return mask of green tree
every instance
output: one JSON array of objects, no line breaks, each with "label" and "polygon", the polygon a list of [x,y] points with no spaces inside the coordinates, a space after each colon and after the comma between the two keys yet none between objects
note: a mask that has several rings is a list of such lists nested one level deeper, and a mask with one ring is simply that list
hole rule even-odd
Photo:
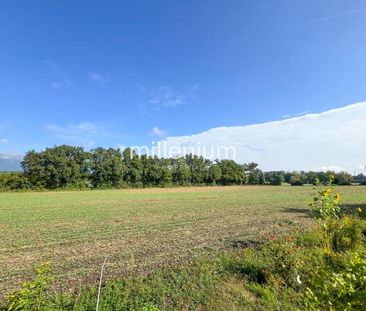
[{"label": "green tree", "polygon": [[341,185],[350,185],[352,181],[352,175],[346,172],[340,172],[335,174],[334,184]]},{"label": "green tree", "polygon": [[211,184],[215,184],[220,183],[220,182],[222,175],[222,171],[220,166],[218,163],[218,161],[215,161],[217,162],[213,164],[209,167],[208,178],[207,182]]},{"label": "green tree", "polygon": [[38,188],[46,188],[46,170],[45,161],[42,153],[32,150],[27,152],[25,156],[21,162],[22,167],[25,175],[33,187]]},{"label": "green tree", "polygon": [[139,155],[138,156],[134,150],[130,148],[127,148],[123,150],[122,154],[123,172],[124,172],[123,177],[124,182],[128,185],[134,187],[142,187],[143,185],[142,181],[143,169],[143,164],[141,159]]},{"label": "green tree", "polygon": [[43,187],[51,189],[69,187],[77,187],[84,186],[88,176],[89,168],[89,154],[85,152],[83,148],[64,145],[48,148],[44,151],[40,152],[31,151],[26,154],[21,164],[25,175],[34,187]]},{"label": "green tree", "polygon": [[284,180],[284,172],[282,171],[272,171],[268,172],[265,172],[265,182],[271,185],[281,185]]},{"label": "green tree", "polygon": [[151,186],[156,186],[160,185],[162,172],[161,171],[160,161],[161,160],[156,157],[149,157],[145,155],[141,155],[142,169],[142,181],[143,185],[148,187]]},{"label": "green tree", "polygon": [[171,160],[172,170],[172,179],[175,184],[182,185],[186,185],[190,183],[190,168],[186,162],[185,159],[180,157],[180,158],[173,159]]},{"label": "green tree", "polygon": [[118,187],[121,185],[123,178],[123,173],[122,156],[120,150],[111,148],[105,149],[100,147],[92,150],[91,149],[90,180],[94,188],[114,187]]},{"label": "green tree", "polygon": [[185,160],[190,169],[190,180],[193,185],[197,185],[205,183],[207,179],[209,168],[211,164],[211,161],[200,156],[189,154],[190,155],[186,155]]},{"label": "green tree", "polygon": [[173,178],[172,166],[170,160],[171,159],[161,159],[160,162],[161,171],[160,186],[168,186],[172,184]]},{"label": "green tree", "polygon": [[298,186],[303,185],[303,183],[302,179],[301,174],[297,173],[293,173],[291,177],[289,182],[291,185]]},{"label": "green tree", "polygon": [[221,160],[218,164],[221,169],[221,178],[220,182],[224,185],[243,184],[245,181],[245,176],[243,167],[232,160]]},{"label": "green tree", "polygon": [[253,162],[246,164],[244,164],[244,170],[246,177],[246,183],[249,184],[262,184],[264,183],[263,172],[258,168],[258,164]]},{"label": "green tree", "polygon": [[8,172],[6,173],[0,173],[0,189],[7,190],[14,190],[27,189],[31,188],[31,185],[29,181],[25,175],[21,172]]}]

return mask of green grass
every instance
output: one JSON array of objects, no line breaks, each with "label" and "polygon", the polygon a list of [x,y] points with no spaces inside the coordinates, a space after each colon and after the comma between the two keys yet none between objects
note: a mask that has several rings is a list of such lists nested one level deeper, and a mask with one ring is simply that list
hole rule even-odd
[{"label": "green grass", "polygon": [[[108,268],[105,275],[107,279],[121,276],[130,273],[132,263],[137,273],[149,272],[159,266],[182,262],[207,248],[223,248],[233,241],[255,239],[264,232],[280,229],[277,224],[281,221],[289,220],[301,226],[309,226],[313,221],[303,213],[311,199],[312,187],[293,187],[248,186],[244,187],[217,187],[158,189],[52,192],[0,193],[0,285],[1,295],[18,286],[31,275],[34,266],[49,260],[57,282],[68,288],[74,288],[82,284],[96,284],[103,257],[108,256]],[[348,205],[358,204],[362,206],[366,204],[366,187],[339,187],[343,202]]]}]

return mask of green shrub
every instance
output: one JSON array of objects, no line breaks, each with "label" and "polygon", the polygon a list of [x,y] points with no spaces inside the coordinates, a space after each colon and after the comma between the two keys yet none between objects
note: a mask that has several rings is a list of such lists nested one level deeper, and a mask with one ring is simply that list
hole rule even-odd
[{"label": "green shrub", "polygon": [[142,309],[142,311],[159,311],[161,310],[153,306],[144,306]]},{"label": "green shrub", "polygon": [[334,177],[330,176],[328,188],[321,190],[313,197],[313,201],[310,205],[311,211],[313,215],[316,219],[323,220],[330,218],[337,218],[340,213],[340,195],[334,192],[334,188],[332,184]]},{"label": "green shrub", "polygon": [[11,172],[7,173],[0,173],[0,190],[17,190],[30,189],[31,185],[29,181],[26,176],[22,173],[18,172]]},{"label": "green shrub", "polygon": [[65,300],[56,294],[51,300],[50,297],[52,296],[48,296],[47,292],[49,288],[52,277],[50,270],[49,264],[47,263],[36,268],[36,276],[33,280],[25,282],[22,287],[22,288],[13,292],[8,296],[7,303],[7,309],[10,311],[18,311],[22,310],[26,311],[37,310],[37,311],[44,310],[55,310],[58,308],[53,305],[52,301],[55,300],[59,306],[64,304]]},{"label": "green shrub", "polygon": [[307,287],[305,292],[303,300],[305,307],[309,310],[323,310],[327,309],[334,310],[363,310],[364,304],[366,300],[366,265],[365,254],[357,252],[353,252],[350,259],[346,263],[346,267],[345,267],[339,271],[333,272],[317,267],[317,273],[314,279],[311,287]]},{"label": "green shrub", "polygon": [[329,239],[330,243],[330,247],[333,251],[338,252],[342,251],[353,250],[357,248],[362,242],[364,238],[363,234],[363,230],[365,227],[365,223],[360,219],[356,216],[345,216],[339,219],[331,219],[326,222],[325,228],[326,234]]},{"label": "green shrub", "polygon": [[261,253],[256,251],[252,249],[246,249],[241,252],[236,256],[229,256],[225,258],[224,265],[227,272],[234,274],[238,274],[244,277],[251,282],[261,284],[265,284],[269,283],[270,274],[269,271],[270,270],[268,262],[261,255]]},{"label": "green shrub", "polygon": [[262,285],[266,284],[275,286],[276,287],[296,286],[296,279],[300,272],[304,258],[302,250],[296,243],[295,238],[291,235],[286,235],[274,241],[269,241],[258,250],[252,249],[243,250],[239,255],[226,260],[225,264],[227,271],[244,276],[248,281]]},{"label": "green shrub", "polygon": [[310,231],[306,231],[302,233],[297,235],[296,240],[296,244],[303,247],[308,248],[315,248],[323,246],[322,237],[323,239],[323,233],[321,230],[315,229]]},{"label": "green shrub", "polygon": [[[334,194],[331,179],[328,188],[319,192],[314,198],[314,202],[310,205],[315,217],[321,221],[323,247],[323,256],[325,260],[320,264],[314,265],[315,272],[312,276],[308,276],[306,289],[303,293],[303,301],[304,307],[308,310],[361,310],[364,306],[366,299],[366,262],[364,248],[360,248],[364,239],[365,222],[361,219],[359,214],[349,216],[347,215],[340,216],[340,209],[339,205],[340,197],[338,193]],[[357,212],[362,213],[361,208]]]}]

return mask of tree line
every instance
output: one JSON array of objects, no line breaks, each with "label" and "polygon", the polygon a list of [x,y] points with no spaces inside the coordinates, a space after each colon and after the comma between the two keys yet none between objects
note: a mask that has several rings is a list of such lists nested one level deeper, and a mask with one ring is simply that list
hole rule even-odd
[{"label": "tree line", "polygon": [[280,185],[285,182],[295,185],[327,183],[330,175],[335,175],[335,184],[346,185],[352,183],[352,176],[345,172],[338,173],[330,172],[291,172],[279,171],[263,172],[256,163],[239,164],[232,160],[218,160],[212,161],[200,156],[189,154],[182,157],[170,158],[159,158],[155,156],[137,155],[130,147],[123,150],[110,148],[106,149],[101,147],[86,151],[81,147],[61,145],[38,152],[34,150],[27,152],[21,163],[23,172],[0,173],[0,189],[6,190],[25,189],[93,188],[128,188],[181,186],[192,185],[240,185],[245,184],[254,185],[259,184]]}]

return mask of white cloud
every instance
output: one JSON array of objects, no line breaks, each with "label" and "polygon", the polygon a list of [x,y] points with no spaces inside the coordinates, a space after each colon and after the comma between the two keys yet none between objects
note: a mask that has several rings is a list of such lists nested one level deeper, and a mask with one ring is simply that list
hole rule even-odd
[{"label": "white cloud", "polygon": [[8,152],[4,151],[6,152],[0,152],[0,160],[13,160],[20,161],[23,157],[23,155],[17,152]]},{"label": "white cloud", "polygon": [[166,132],[163,130],[157,127],[153,127],[152,131],[149,133],[152,135],[159,136],[157,137],[162,137],[166,136]]},{"label": "white cloud", "polygon": [[9,141],[7,139],[0,139],[0,144],[5,144]]},{"label": "white cloud", "polygon": [[285,119],[301,116],[309,113],[309,111],[304,111],[302,112],[301,112],[293,114],[287,114],[281,117],[284,119]]},{"label": "white cloud", "polygon": [[[235,154],[231,154],[235,160],[242,163],[252,161],[259,163],[260,167],[265,170],[277,170],[282,169],[289,170],[333,168],[345,169],[350,172],[366,165],[366,102],[343,107],[316,114],[309,114],[284,120],[251,125],[214,128],[199,134],[180,137],[169,137],[160,142],[160,154],[165,154],[161,149],[178,148],[182,150],[192,147],[196,154],[201,154],[211,158],[222,157],[217,155],[218,147],[235,147]],[[217,152],[212,155],[211,150]]]},{"label": "white cloud", "polygon": [[56,79],[55,81],[51,82],[51,86],[55,89],[60,89],[65,88],[71,85],[72,84],[65,69],[60,65],[48,60],[47,59],[44,63],[48,69],[52,72]]},{"label": "white cloud", "polygon": [[45,60],[44,63],[48,69],[54,73],[55,74],[59,76],[63,76],[63,77],[67,75],[65,70],[64,67],[54,62],[49,60]]},{"label": "white cloud", "polygon": [[153,97],[149,100],[149,103],[152,104],[163,107],[175,107],[179,105],[182,105],[185,101],[185,95],[182,93],[176,91],[172,88],[168,86],[162,86],[157,89],[154,93]]},{"label": "white cloud", "polygon": [[58,138],[63,140],[75,142],[87,147],[90,147],[94,145],[94,139],[107,134],[105,127],[101,123],[86,122],[77,124],[68,124],[64,126],[54,125],[56,124],[51,124],[46,126],[46,130],[48,131]]},{"label": "white cloud", "polygon": [[10,151],[1,151],[0,154],[0,171],[17,171],[21,170],[20,161],[22,160],[23,156],[22,154],[16,152]]},{"label": "white cloud", "polygon": [[366,11],[366,7],[363,7],[361,8],[348,11],[341,12],[337,14],[330,15],[321,17],[315,19],[309,20],[309,23],[315,23],[322,22],[347,16],[365,12]]},{"label": "white cloud", "polygon": [[343,167],[335,166],[324,166],[320,167],[311,169],[313,171],[325,171],[323,172],[329,171],[340,172],[345,171],[347,170]]},{"label": "white cloud", "polygon": [[65,79],[62,79],[58,81],[52,82],[51,85],[54,89],[61,89],[67,87],[71,85],[71,81],[69,79],[63,78]]},{"label": "white cloud", "polygon": [[91,72],[88,74],[88,78],[91,82],[92,81],[101,85],[103,85],[109,82],[109,76],[106,74],[99,73],[95,72]]},{"label": "white cloud", "polygon": [[195,101],[193,94],[198,88],[198,83],[192,86],[188,86],[178,89],[168,85],[164,85],[152,90],[148,90],[144,87],[138,84],[138,89],[143,93],[149,97],[148,104],[153,106],[157,108],[173,108],[182,105],[188,104]]}]

